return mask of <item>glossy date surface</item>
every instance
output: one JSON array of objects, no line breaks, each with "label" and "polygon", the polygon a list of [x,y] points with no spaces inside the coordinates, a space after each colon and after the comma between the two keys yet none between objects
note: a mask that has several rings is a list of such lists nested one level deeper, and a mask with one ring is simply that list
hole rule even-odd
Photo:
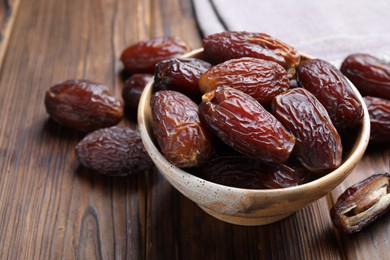
[{"label": "glossy date surface", "polygon": [[139,132],[135,130],[128,128],[114,126],[114,127],[99,129],[89,134],[79,142],[75,149],[76,155],[80,164],[97,172],[102,174],[113,175],[126,175],[136,173],[150,168],[153,164],[143,145]]},{"label": "glossy date surface", "polygon": [[274,116],[269,113],[263,106],[250,96],[238,90],[227,87],[220,87],[215,90],[206,94],[202,98],[203,102],[199,105],[200,116],[218,137],[224,142],[244,155],[251,156],[268,161],[279,162],[283,162],[287,160],[295,144],[295,139]]},{"label": "glossy date surface", "polygon": [[132,75],[125,81],[124,86],[122,90],[122,97],[126,106],[134,110],[137,110],[140,97],[146,85],[152,78],[152,74],[142,74],[138,73]]},{"label": "glossy date surface", "polygon": [[374,97],[367,96],[363,98],[368,110],[370,121],[371,126],[370,139],[371,142],[380,143],[390,143],[390,100]]},{"label": "glossy date surface", "polygon": [[363,116],[363,110],[362,105],[345,77],[338,69],[328,62],[320,59],[313,59],[302,62],[297,69],[297,76],[298,84],[309,91],[318,99],[328,112],[333,123],[338,130],[349,129],[361,125]]},{"label": "glossy date surface", "polygon": [[198,83],[199,79],[203,73],[211,67],[211,64],[201,60],[194,58],[172,58],[174,59],[165,60],[160,62],[156,65],[154,83],[154,88],[158,90],[174,90],[182,93],[190,97],[194,100],[200,101],[200,99],[202,94],[199,89]]},{"label": "glossy date surface", "polygon": [[352,82],[363,96],[373,96],[381,98],[390,99],[390,64],[383,61],[378,58],[368,54],[356,53],[357,54],[352,54],[346,57],[343,62],[340,69],[343,74]]},{"label": "glossy date surface", "polygon": [[179,56],[189,51],[190,49],[184,41],[179,38],[169,37],[155,37],[140,41],[126,48],[122,53],[120,58],[124,66],[125,70],[131,73],[149,73],[153,74],[154,72],[155,65],[159,62],[163,60],[168,59]]},{"label": "glossy date surface", "polygon": [[297,50],[283,42],[268,35],[263,33],[256,33],[241,31],[230,31],[226,32],[218,33],[206,36],[203,40],[204,52],[213,62],[220,63],[232,59],[247,57],[259,58],[276,62],[286,69],[287,72],[290,78],[295,74],[295,69],[300,61],[300,56]]},{"label": "glossy date surface", "polygon": [[326,110],[316,98],[307,90],[300,88],[295,88],[276,96],[272,103],[271,107],[273,115],[292,133],[295,138],[296,142],[293,153],[303,166],[312,172],[320,173],[325,170],[338,168],[342,161],[342,145],[340,136],[330,119]]},{"label": "glossy date surface", "polygon": [[237,89],[251,96],[263,105],[265,106],[269,105],[274,96],[288,89],[290,85],[290,83],[285,70],[282,66],[272,61],[245,57],[246,58],[232,59],[219,64],[206,71],[200,78],[199,83],[199,87],[202,92],[206,93],[216,89],[218,87],[223,87],[225,86]]},{"label": "glossy date surface", "polygon": [[343,193],[339,197],[330,212],[333,223],[342,232],[350,234],[358,232],[365,228],[381,216],[390,210],[390,175],[386,173],[384,174],[375,174],[357,183],[349,188]]},{"label": "glossy date surface", "polygon": [[112,126],[118,124],[123,117],[124,112],[120,101],[115,97],[109,93],[109,89],[105,85],[86,80],[68,80],[50,87],[46,92],[44,101],[47,113],[56,121],[66,126],[82,131],[89,132],[101,128]]},{"label": "glossy date surface", "polygon": [[153,129],[154,135],[161,150],[167,160],[178,167],[193,167],[197,166],[202,162],[208,159],[213,155],[214,151],[211,133],[200,119],[198,114],[199,110],[197,105],[189,98],[183,94],[172,90],[162,90],[153,94],[151,98],[151,102]]}]

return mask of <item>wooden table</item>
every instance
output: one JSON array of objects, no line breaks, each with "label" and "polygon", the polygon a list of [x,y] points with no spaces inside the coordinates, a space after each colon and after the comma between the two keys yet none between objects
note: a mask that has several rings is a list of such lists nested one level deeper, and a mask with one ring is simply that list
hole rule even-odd
[{"label": "wooden table", "polygon": [[[173,35],[183,37],[194,49],[201,46],[201,36],[198,30],[190,0],[65,0],[2,0],[0,10],[0,120],[0,259],[7,259],[190,259],[389,259],[390,237],[390,213],[361,233],[349,236],[340,234],[335,230],[329,216],[329,209],[339,194],[352,184],[374,173],[389,172],[390,147],[370,147],[361,162],[348,178],[328,196],[308,206],[286,219],[274,224],[256,227],[244,227],[227,224],[212,218],[170,186],[155,170],[134,176],[124,177],[109,177],[99,176],[79,166],[75,158],[74,147],[84,134],[60,126],[48,118],[43,103],[44,92],[52,85],[66,79],[83,78],[106,83],[119,98],[122,86],[120,55],[123,49],[129,45],[151,36]],[[135,126],[133,112],[119,125]]]}]

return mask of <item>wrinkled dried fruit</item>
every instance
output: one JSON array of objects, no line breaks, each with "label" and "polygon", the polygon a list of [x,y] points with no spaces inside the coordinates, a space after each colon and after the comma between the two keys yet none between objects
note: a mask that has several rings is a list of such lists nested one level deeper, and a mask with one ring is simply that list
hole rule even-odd
[{"label": "wrinkled dried fruit", "polygon": [[200,77],[205,71],[211,67],[211,64],[201,60],[194,58],[173,58],[175,59],[166,60],[159,62],[156,66],[155,72],[154,87],[158,90],[174,90],[182,93],[192,98],[193,100],[200,99],[201,95],[198,85],[198,81]]},{"label": "wrinkled dried fruit", "polygon": [[330,212],[332,220],[335,226],[341,231],[349,234],[358,232],[373,222],[378,218],[390,210],[390,175],[386,173],[384,174],[376,174],[352,186],[342,193],[332,208]]},{"label": "wrinkled dried fruit", "polygon": [[198,113],[198,107],[193,101],[183,94],[172,90],[161,90],[152,95],[151,102],[154,135],[161,150],[167,160],[178,167],[193,167],[210,158],[213,154],[212,135],[204,124],[200,119]]},{"label": "wrinkled dried fruit", "polygon": [[308,179],[309,173],[295,170],[283,164],[266,162],[253,158],[241,156],[228,156],[224,157],[220,157],[209,161],[201,166],[200,177],[209,181],[228,186],[250,189],[273,189],[291,187],[299,185]]},{"label": "wrinkled dried fruit", "polygon": [[293,136],[288,132],[276,118],[267,111],[252,97],[238,90],[227,87],[220,87],[215,90],[202,96],[203,101],[200,105],[200,114],[202,118],[220,139],[244,155],[251,156],[268,161],[279,162],[281,163],[287,160],[294,146],[295,141]]},{"label": "wrinkled dried fruit", "polygon": [[287,72],[290,78],[295,74],[295,69],[300,61],[300,55],[296,49],[264,33],[239,32],[235,31],[229,31],[206,36],[203,40],[204,52],[210,59],[216,63],[220,63],[232,59],[247,57],[259,58],[276,62],[286,69]]},{"label": "wrinkled dried fruit", "polygon": [[300,85],[311,92],[322,104],[326,108],[333,123],[338,130],[342,130],[348,128],[352,128],[358,126],[362,123],[363,113],[362,105],[344,75],[335,67],[328,62],[317,59],[303,61],[297,68],[297,80]]},{"label": "wrinkled dried fruit", "polygon": [[370,137],[370,141],[380,143],[390,143],[390,100],[373,97],[368,97],[368,96],[363,98],[367,107],[370,119],[371,128]]},{"label": "wrinkled dried fruit", "polygon": [[182,55],[190,50],[186,43],[182,40],[178,38],[168,37],[157,37],[144,40],[130,46],[123,51],[120,58],[124,65],[125,70],[131,73],[149,73],[153,74],[154,72],[155,65],[159,62],[163,60],[168,59]]},{"label": "wrinkled dried fruit", "polygon": [[122,90],[122,96],[126,106],[134,110],[137,110],[140,97],[146,85],[152,78],[152,74],[134,74],[131,76],[125,81],[124,86]]},{"label": "wrinkled dried fruit", "polygon": [[312,172],[321,172],[325,170],[337,168],[341,164],[342,158],[342,146],[341,139],[337,131],[331,121],[326,110],[316,98],[307,90],[300,88],[295,88],[276,96],[271,105],[272,113],[294,136],[296,141],[293,153],[302,164],[306,168]]},{"label": "wrinkled dried fruit", "polygon": [[240,90],[256,99],[260,103],[265,106],[269,105],[273,97],[289,88],[290,84],[287,74],[284,68],[275,62],[253,58],[242,58],[238,59],[232,59],[217,65],[205,72],[200,78],[199,83],[199,87],[202,92],[206,93],[216,89],[218,87],[231,87]]},{"label": "wrinkled dried fruit", "polygon": [[55,120],[60,123],[69,127],[83,131],[89,132],[101,128],[117,125],[123,116],[123,109],[119,100],[110,94],[108,88],[104,85],[85,80],[69,80],[53,86],[47,90],[45,97],[45,105],[47,113]]},{"label": "wrinkled dried fruit", "polygon": [[379,59],[375,57],[368,54],[352,54],[345,58],[343,62],[340,70],[356,87],[363,96],[373,96],[383,98],[390,99],[390,64],[386,63]]},{"label": "wrinkled dried fruit", "polygon": [[142,171],[150,168],[153,164],[143,145],[139,132],[136,130],[114,126],[115,127],[106,128],[97,130],[89,134],[79,142],[75,149],[76,155],[80,163],[84,166],[103,174],[112,175],[126,175]]}]

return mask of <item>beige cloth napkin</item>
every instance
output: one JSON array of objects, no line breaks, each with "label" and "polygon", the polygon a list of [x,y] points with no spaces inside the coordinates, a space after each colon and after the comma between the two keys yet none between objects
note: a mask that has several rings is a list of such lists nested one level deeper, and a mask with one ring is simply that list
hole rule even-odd
[{"label": "beige cloth napkin", "polygon": [[227,30],[237,30],[266,33],[295,47],[300,51],[332,62],[337,66],[349,53],[363,52],[386,58],[390,58],[390,0],[328,0],[324,1],[306,0],[297,0],[293,1],[283,0],[193,0],[194,5],[199,25],[204,35],[210,34]]}]

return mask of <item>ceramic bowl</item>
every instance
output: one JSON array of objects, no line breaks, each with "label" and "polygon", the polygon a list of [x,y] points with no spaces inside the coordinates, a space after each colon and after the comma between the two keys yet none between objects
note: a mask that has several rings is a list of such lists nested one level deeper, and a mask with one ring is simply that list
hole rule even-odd
[{"label": "ceramic bowl", "polygon": [[[356,136],[344,157],[342,165],[333,171],[322,177],[307,183],[294,187],[279,189],[245,189],[226,186],[207,181],[191,174],[169,163],[160,152],[154,141],[152,130],[150,100],[152,92],[153,79],[146,87],[141,97],[138,110],[138,123],[141,136],[146,149],[159,171],[169,183],[185,196],[196,203],[203,210],[216,218],[229,223],[248,226],[269,224],[285,218],[309,204],[326,195],[346,178],[362,158],[369,140],[370,126],[368,112],[361,96],[356,88],[352,86],[364,108],[363,124],[357,131]],[[187,53],[184,57],[203,58],[203,48]]]}]

